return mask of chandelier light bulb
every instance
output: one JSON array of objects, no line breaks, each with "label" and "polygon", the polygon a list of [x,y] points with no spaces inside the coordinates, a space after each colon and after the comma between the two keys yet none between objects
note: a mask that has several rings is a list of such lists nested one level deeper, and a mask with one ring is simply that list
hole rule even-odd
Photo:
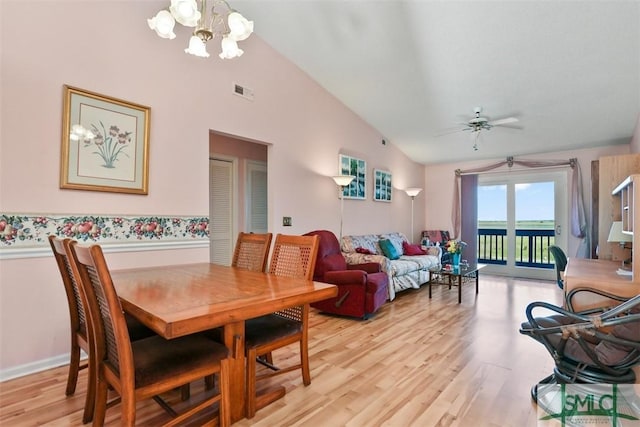
[{"label": "chandelier light bulb", "polygon": [[227,19],[230,32],[229,36],[236,41],[241,41],[246,39],[252,34],[254,26],[253,21],[249,21],[245,18],[238,12],[234,11],[228,15]]},{"label": "chandelier light bulb", "polygon": [[210,56],[206,49],[205,44],[198,36],[194,35],[190,37],[189,46],[184,52],[200,57],[208,57]]},{"label": "chandelier light bulb", "polygon": [[198,11],[196,0],[171,0],[171,5],[169,9],[176,21],[185,26],[191,27],[195,27],[200,19],[201,15],[200,11]]},{"label": "chandelier light bulb", "polygon": [[149,27],[156,32],[156,34],[162,38],[170,39],[174,39],[176,36],[173,31],[175,24],[175,20],[169,11],[165,10],[162,10],[157,13],[155,17],[147,20]]},{"label": "chandelier light bulb", "polygon": [[222,52],[218,55],[222,59],[231,59],[236,57],[240,57],[244,52],[242,49],[238,48],[237,42],[228,36],[224,36],[221,42]]}]

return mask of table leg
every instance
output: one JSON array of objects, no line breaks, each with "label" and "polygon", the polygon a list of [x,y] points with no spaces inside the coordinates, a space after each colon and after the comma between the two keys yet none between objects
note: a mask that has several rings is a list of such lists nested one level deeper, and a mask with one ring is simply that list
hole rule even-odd
[{"label": "table leg", "polygon": [[476,294],[478,294],[479,290],[479,271],[480,270],[476,271],[475,276],[476,274]]},{"label": "table leg", "polygon": [[432,296],[432,283],[434,279],[432,278],[434,277],[430,277],[429,286],[429,297],[431,300]]},{"label": "table leg", "polygon": [[461,303],[462,285],[462,274],[461,274],[459,275],[458,276],[458,301],[459,305]]},{"label": "table leg", "polygon": [[245,397],[245,368],[246,364],[244,354],[245,328],[244,321],[240,321],[224,325],[224,343],[230,352],[229,365],[230,400],[231,404],[230,413],[232,423],[244,418],[246,404]]}]

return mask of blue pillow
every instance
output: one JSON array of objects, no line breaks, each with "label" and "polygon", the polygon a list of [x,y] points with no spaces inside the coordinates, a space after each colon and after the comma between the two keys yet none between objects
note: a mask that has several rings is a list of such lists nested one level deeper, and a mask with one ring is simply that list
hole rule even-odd
[{"label": "blue pillow", "polygon": [[383,239],[379,240],[379,245],[384,255],[391,260],[395,260],[399,258],[400,254],[390,240],[386,239]]}]

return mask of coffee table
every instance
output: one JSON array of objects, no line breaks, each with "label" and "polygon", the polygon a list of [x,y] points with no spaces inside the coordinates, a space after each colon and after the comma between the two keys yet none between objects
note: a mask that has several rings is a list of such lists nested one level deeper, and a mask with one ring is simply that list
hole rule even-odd
[{"label": "coffee table", "polygon": [[[433,277],[429,279],[429,298],[432,298],[432,285],[437,284],[448,284],[450,290],[452,285],[458,287],[458,303],[461,303],[462,287],[463,279],[475,279],[476,294],[478,294],[479,286],[479,270],[485,267],[485,264],[473,264],[461,265],[458,267],[454,267],[450,264],[446,264],[439,269],[431,270],[431,274],[437,274],[442,278],[446,277],[448,283],[434,283]],[[457,285],[454,282],[457,276]]]}]

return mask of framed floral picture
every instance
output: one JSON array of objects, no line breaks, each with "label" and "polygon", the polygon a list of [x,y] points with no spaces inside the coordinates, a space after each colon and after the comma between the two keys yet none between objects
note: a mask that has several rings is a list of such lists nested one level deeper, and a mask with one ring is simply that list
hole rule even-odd
[{"label": "framed floral picture", "polygon": [[377,201],[392,202],[392,175],[390,172],[382,170],[374,169],[374,190],[373,199]]},{"label": "framed floral picture", "polygon": [[64,90],[60,188],[138,194],[148,195],[148,177],[149,125],[150,108],[129,102],[65,85]]},{"label": "framed floral picture", "polygon": [[348,199],[359,199],[363,200],[366,199],[366,173],[367,169],[366,165],[366,161],[349,156],[340,154],[339,157],[339,175],[351,175],[356,178],[347,186],[344,187],[343,198]]}]

